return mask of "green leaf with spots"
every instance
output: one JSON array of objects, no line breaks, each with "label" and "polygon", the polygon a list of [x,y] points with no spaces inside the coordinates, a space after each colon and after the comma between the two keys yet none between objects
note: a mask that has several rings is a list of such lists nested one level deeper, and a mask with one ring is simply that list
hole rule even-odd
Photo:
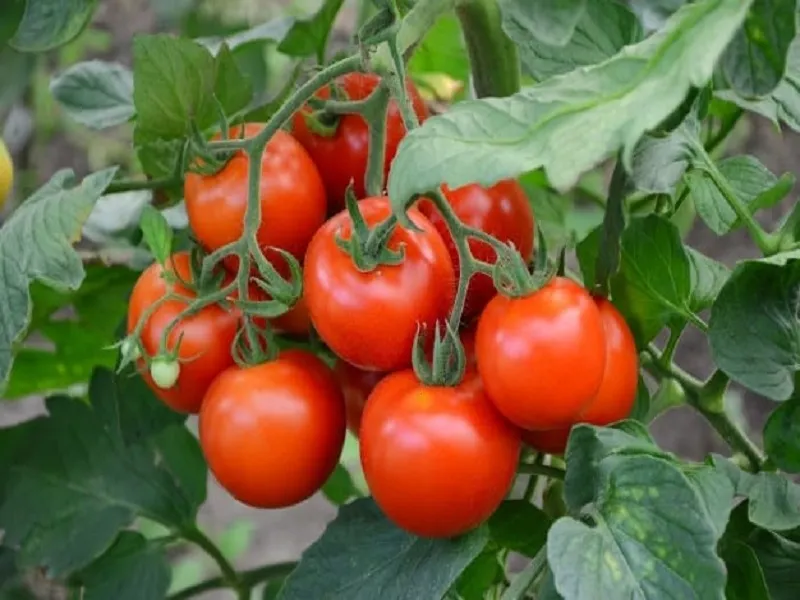
[{"label": "green leaf with spots", "polygon": [[587,8],[587,4],[592,4],[586,0],[540,0],[536,2],[530,2],[526,0],[500,0],[500,5],[503,17],[503,27],[507,32],[516,31],[520,40],[532,37],[546,44],[558,47],[564,47],[573,36],[575,29]]},{"label": "green leaf with spots", "polygon": [[776,258],[766,261],[746,261],[737,266],[714,302],[709,323],[709,336],[712,355],[717,366],[733,380],[754,391],[776,401],[787,400],[793,392],[795,374],[800,363],[800,324],[798,320],[800,279],[800,261],[792,256],[783,264],[776,264]]},{"label": "green leaf with spots", "polygon": [[71,246],[80,239],[81,229],[95,204],[113,178],[117,168],[110,168],[87,176],[80,185],[75,185],[74,172],[67,170],[59,171],[42,187],[23,203],[0,229],[0,288],[3,292],[0,302],[0,395],[6,387],[17,346],[24,336],[30,321],[32,308],[29,287],[33,281],[39,281],[53,288],[76,291],[86,276],[81,259]]},{"label": "green leaf with spots", "polygon": [[320,597],[320,591],[324,590],[324,600],[374,600],[378,598],[390,598],[394,600],[441,600],[461,574],[484,549],[488,541],[488,528],[482,527],[455,539],[424,539],[409,534],[398,528],[385,517],[372,499],[360,499],[341,507],[337,516],[321,537],[305,551],[298,566],[287,579],[279,596],[279,600],[306,600]]},{"label": "green leaf with spots", "polygon": [[781,470],[792,473],[800,473],[800,399],[794,394],[790,399],[778,407],[769,417],[764,428],[764,447],[769,457]]},{"label": "green leaf with spots", "polygon": [[79,35],[89,23],[99,0],[29,0],[26,4],[22,19],[9,43],[14,48],[20,51],[31,52],[42,52],[58,47],[71,41]]},{"label": "green leaf with spots", "polygon": [[446,113],[427,119],[423,125],[407,135],[401,143],[389,177],[388,190],[395,212],[401,213],[415,194],[425,193],[444,182],[452,188],[475,182],[486,185],[542,167],[555,188],[562,190],[572,187],[582,174],[618,151],[622,151],[626,167],[630,167],[634,148],[642,135],[656,127],[682,104],[691,87],[704,85],[711,77],[717,59],[744,18],[752,0],[701,0],[685,6],[673,15],[666,27],[640,43],[629,46],[608,61],[552,78],[506,98],[486,98],[458,103]]},{"label": "green leaf with spots", "polygon": [[755,0],[742,27],[737,31],[720,59],[720,69],[727,82],[736,93],[745,98],[754,98],[764,96],[772,92],[779,84],[786,70],[787,54],[796,32],[796,18],[793,18],[796,7],[796,0]]},{"label": "green leaf with spots", "polygon": [[105,553],[75,576],[73,580],[80,591],[82,600],[140,600],[146,598],[164,598],[170,583],[170,571],[166,558],[163,545],[147,541],[141,534],[129,531],[121,533],[112,546]]},{"label": "green leaf with spots", "polygon": [[516,20],[505,19],[503,23],[504,29],[511,39],[518,45],[523,69],[533,78],[540,81],[556,75],[564,74],[576,68],[596,64],[611,58],[625,46],[641,41],[643,34],[637,18],[623,3],[616,0],[592,0],[585,3],[585,10],[578,21],[572,34],[566,44],[552,45],[535,36],[531,36],[530,31]]},{"label": "green leaf with spots", "polygon": [[713,524],[718,538],[722,536],[727,526],[733,505],[735,489],[729,478],[724,474],[710,465],[685,465],[683,471],[698,493],[709,521]]},{"label": "green leaf with spots", "polygon": [[597,466],[602,478],[588,511],[592,526],[567,516],[558,520],[550,530],[547,543],[548,561],[554,575],[555,587],[565,600],[605,600],[609,598],[639,598],[643,600],[669,598],[692,598],[700,600],[723,600],[726,575],[724,565],[715,552],[719,534],[708,516],[702,500],[685,475],[673,463],[651,456],[618,456],[604,458]]}]

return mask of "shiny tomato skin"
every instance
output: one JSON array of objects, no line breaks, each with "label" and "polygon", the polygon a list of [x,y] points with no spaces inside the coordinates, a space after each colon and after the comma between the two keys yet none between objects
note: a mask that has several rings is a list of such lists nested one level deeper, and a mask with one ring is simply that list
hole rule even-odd
[{"label": "shiny tomato skin", "polygon": [[423,537],[440,538],[456,536],[472,529],[487,519],[501,503],[513,482],[521,446],[518,430],[504,419],[487,398],[475,372],[469,374],[457,387],[430,387],[420,383],[413,371],[405,370],[390,375],[380,382],[368,399],[360,428],[360,455],[366,481],[376,502],[386,515],[401,528]]},{"label": "shiny tomato skin", "polygon": [[[305,106],[293,116],[292,123],[292,133],[312,157],[325,183],[331,213],[335,213],[344,208],[345,191],[352,180],[356,198],[361,199],[366,196],[365,183],[369,143],[369,128],[362,116],[353,114],[341,116],[334,134],[328,137],[315,133],[309,129],[303,116],[312,110]],[[397,102],[391,100],[387,116],[384,171],[384,182],[399,144],[406,132]],[[356,101],[366,99],[380,82],[378,75],[363,73],[352,73],[340,77],[336,82],[348,99]],[[428,110],[416,88],[409,80],[407,87],[416,114],[421,123],[428,115]],[[317,93],[318,98],[330,98],[330,88],[326,86]]]},{"label": "shiny tomato skin", "polygon": [[[635,402],[638,384],[638,356],[633,336],[626,322],[610,301],[604,298],[595,298],[604,324],[606,350],[607,354],[602,382],[593,399],[579,415],[577,422],[601,426],[605,426],[626,418],[630,413]],[[526,431],[522,433],[523,440],[534,449],[552,454],[563,454],[566,448],[571,427],[546,431]]]},{"label": "shiny tomato skin", "polygon": [[[405,258],[399,265],[381,265],[372,271],[364,273],[356,268],[350,256],[337,245],[335,237],[350,238],[352,223],[346,210],[331,218],[313,237],[306,255],[304,273],[304,295],[311,320],[319,336],[335,354],[357,367],[368,370],[393,371],[410,366],[412,347],[418,323],[430,331],[438,320],[446,318],[451,307],[455,290],[455,278],[452,263],[443,240],[430,223],[418,210],[410,209],[407,214],[422,231],[416,232],[397,226],[387,244],[392,250],[404,246]],[[365,221],[371,226],[381,222],[392,213],[387,197],[374,197],[359,201],[359,206]]]},{"label": "shiny tomato skin", "polygon": [[345,433],[345,413],[342,395],[330,370],[314,354],[292,349],[281,354],[276,360],[246,368],[234,367],[223,372],[210,387],[204,400],[199,419],[200,443],[210,469],[221,486],[242,503],[259,508],[279,508],[291,506],[308,498],[321,488],[336,466],[342,449]]},{"label": "shiny tomato skin", "polygon": [[[475,184],[471,184],[451,190],[444,186],[444,194],[455,213],[464,224],[489,234],[503,242],[512,242],[526,262],[532,259],[535,225],[533,212],[526,194],[518,182],[514,180],[503,180],[488,188]],[[491,276],[481,273],[473,276],[469,284],[463,317],[465,322],[477,315],[496,294]],[[447,244],[458,276],[458,251],[444,219],[430,200],[424,199],[419,203],[420,209],[435,226]],[[486,243],[472,238],[468,243],[474,258],[493,264],[497,260],[496,252]]]},{"label": "shiny tomato skin", "polygon": [[[177,412],[192,413],[198,412],[206,390],[217,375],[235,363],[230,352],[240,323],[241,313],[231,307],[224,307],[215,304],[205,307],[198,313],[182,320],[171,332],[167,344],[169,350],[174,349],[180,338],[178,357],[180,361],[180,372],[176,384],[168,389],[162,389],[155,385],[147,369],[142,369],[142,376],[157,397]],[[168,293],[168,285],[161,276],[164,268],[155,262],[141,274],[134,287],[129,304],[127,326],[128,333],[133,332],[144,313],[157,301]],[[179,284],[175,284],[174,293],[184,296],[187,300],[170,300],[161,304],[149,318],[142,331],[141,341],[146,355],[153,357],[159,351],[162,332],[186,307],[195,296],[192,292]],[[187,252],[173,254],[167,263],[167,269],[176,273],[182,281],[191,281],[190,257]],[[139,361],[140,368],[145,364]]]},{"label": "shiny tomato skin", "polygon": [[580,285],[564,277],[555,277],[542,288],[526,296],[514,299],[499,295],[494,297],[480,316],[476,337],[476,352],[479,371],[488,395],[505,417],[521,428],[535,431],[569,427],[595,396],[603,380],[606,358],[604,325],[600,312],[592,298]]},{"label": "shiny tomato skin", "polygon": [[[257,240],[269,259],[277,255],[266,248],[271,246],[286,250],[301,261],[310,239],[325,219],[327,203],[324,187],[318,171],[310,156],[290,134],[279,130],[267,144],[261,163],[260,181],[261,223],[257,232]],[[209,252],[236,240],[242,235],[245,212],[247,206],[249,158],[243,151],[238,151],[218,173],[211,175],[187,173],[184,187],[185,203],[190,225],[199,243]],[[246,123],[245,136],[250,139],[263,129],[263,124]],[[228,268],[235,272],[238,262],[234,256],[225,261]],[[231,128],[229,138],[234,139],[240,137],[241,127]]]},{"label": "shiny tomato skin", "polygon": [[379,371],[366,371],[353,366],[337,357],[333,370],[343,394],[346,408],[347,428],[354,436],[358,437],[362,415],[367,399],[375,387],[387,374]]}]

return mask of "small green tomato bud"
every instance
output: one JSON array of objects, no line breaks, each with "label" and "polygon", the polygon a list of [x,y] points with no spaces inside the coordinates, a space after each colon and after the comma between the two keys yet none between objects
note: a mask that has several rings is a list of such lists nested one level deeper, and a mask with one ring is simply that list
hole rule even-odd
[{"label": "small green tomato bud", "polygon": [[132,338],[127,338],[121,343],[120,350],[124,361],[135,362],[141,358],[141,352],[138,344]]},{"label": "small green tomato bud", "polygon": [[174,386],[180,374],[180,365],[176,360],[162,357],[154,359],[150,365],[150,374],[156,386],[162,389],[168,389]]}]

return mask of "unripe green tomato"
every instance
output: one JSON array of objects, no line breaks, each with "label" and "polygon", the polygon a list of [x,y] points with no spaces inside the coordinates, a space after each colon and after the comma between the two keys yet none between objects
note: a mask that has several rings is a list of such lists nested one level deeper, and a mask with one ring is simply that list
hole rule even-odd
[{"label": "unripe green tomato", "polygon": [[174,386],[178,379],[180,372],[180,365],[177,360],[161,357],[153,360],[150,365],[150,374],[155,384],[162,389],[168,389]]}]

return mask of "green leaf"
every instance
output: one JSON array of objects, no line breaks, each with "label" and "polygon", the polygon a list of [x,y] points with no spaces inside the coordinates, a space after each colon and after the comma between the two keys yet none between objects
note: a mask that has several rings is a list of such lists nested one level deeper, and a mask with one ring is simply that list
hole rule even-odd
[{"label": "green leaf", "polygon": [[460,600],[484,600],[486,592],[491,586],[503,578],[503,569],[498,558],[497,548],[489,548],[478,556],[462,573],[456,582],[455,589]]},{"label": "green leaf", "polygon": [[208,49],[195,41],[160,34],[135,37],[134,43],[134,102],[137,114],[136,145],[140,146],[155,139],[183,138],[189,133],[192,119],[204,130],[217,122],[218,113],[214,97],[228,116],[245,107],[252,97],[252,88],[241,72],[225,44],[214,57]]},{"label": "green leaf", "polygon": [[612,280],[611,290],[614,302],[623,313],[640,343],[647,343],[670,321],[698,321],[693,306],[693,284],[692,265],[677,228],[670,222],[656,215],[631,220],[622,237],[620,270]]},{"label": "green leaf", "polygon": [[514,499],[503,502],[488,522],[491,538],[498,546],[509,549],[532,558],[545,544],[548,530],[551,524],[551,520],[543,511],[526,500]]},{"label": "green leaf", "polygon": [[547,544],[548,562],[553,572],[557,591],[567,600],[585,600],[615,598],[636,598],[649,599],[674,598],[723,599],[726,575],[724,565],[715,552],[718,534],[709,519],[699,495],[679,469],[669,462],[650,456],[611,456],[601,461],[597,468],[602,476],[588,513],[594,522],[593,527],[569,517],[560,518],[550,530]]},{"label": "green leaf", "polygon": [[751,523],[765,529],[776,531],[787,531],[800,526],[800,487],[782,475],[776,473],[764,472],[753,474],[743,471],[731,461],[713,453],[712,464],[730,479],[734,487],[736,495],[745,497],[748,501],[748,513]]},{"label": "green leaf", "polygon": [[528,75],[539,81],[571,71],[576,68],[600,63],[612,57],[625,46],[641,41],[643,34],[636,16],[623,4],[615,0],[592,0],[585,3],[585,9],[566,45],[555,45],[549,44],[534,36],[517,21],[506,19],[503,24],[506,32],[519,48],[522,65]]},{"label": "green leaf", "polygon": [[800,593],[800,573],[797,568],[800,563],[800,544],[785,539],[778,535],[761,530],[756,536],[748,541],[756,554],[768,588],[770,600],[795,600]]},{"label": "green leaf", "polygon": [[540,0],[536,2],[529,2],[525,0],[500,0],[503,18],[503,28],[508,32],[509,30],[523,32],[532,37],[552,46],[565,46],[573,36],[576,27],[586,10],[587,0]]},{"label": "green leaf", "polygon": [[561,248],[573,244],[577,238],[575,230],[568,225],[568,213],[572,207],[572,199],[562,196],[552,191],[535,181],[539,172],[532,172],[521,177],[520,182],[525,190],[534,212],[536,224],[542,231],[548,248]]},{"label": "green leaf", "polygon": [[[15,459],[10,468],[3,502],[0,506],[0,525],[5,531],[5,543],[20,547],[19,563],[23,566],[44,566],[52,576],[65,575],[83,568],[108,549],[120,530],[130,524],[136,516],[142,516],[172,528],[180,528],[194,520],[199,505],[184,492],[181,481],[164,466],[164,457],[152,450],[149,437],[139,442],[145,433],[170,427],[176,416],[166,416],[163,405],[148,391],[132,397],[127,386],[141,390],[141,383],[128,376],[113,377],[114,387],[107,389],[109,374],[99,371],[97,384],[90,386],[90,402],[65,396],[49,398],[46,405],[49,417],[36,420],[28,431],[29,448]],[[155,419],[155,414],[164,415],[162,422]],[[182,426],[172,425],[173,430],[180,431]]]},{"label": "green leaf", "polygon": [[666,134],[648,134],[641,138],[634,151],[631,176],[637,189],[651,194],[673,194],[695,154],[694,147],[698,139],[699,123],[694,117],[685,121],[677,128]]},{"label": "green leaf", "polygon": [[149,542],[138,533],[127,531],[121,533],[112,546],[105,553],[74,577],[80,588],[82,600],[139,600],[145,598],[157,599],[165,597],[170,581],[170,572],[162,545]]},{"label": "green leaf", "polygon": [[705,510],[708,521],[713,525],[716,532],[717,538],[721,538],[726,529],[732,511],[735,490],[733,484],[726,475],[710,465],[686,465],[683,469],[684,474],[698,493]]},{"label": "green leaf", "polygon": [[319,10],[309,18],[295,21],[291,28],[278,46],[279,51],[290,56],[301,57],[315,56],[320,64],[324,63],[327,42],[335,20],[343,4],[343,0],[324,0]]},{"label": "green leaf", "polygon": [[455,539],[424,539],[408,534],[388,521],[371,499],[361,499],[341,507],[338,515],[321,537],[305,551],[298,566],[287,579],[280,595],[280,600],[304,600],[319,597],[320,591],[324,589],[326,600],[374,600],[378,598],[390,598],[394,600],[441,600],[458,577],[483,550],[488,540],[487,528],[483,527]]},{"label": "green leaf", "polygon": [[797,288],[800,283],[800,260],[792,259],[782,265],[764,261],[746,261],[737,266],[714,302],[709,323],[709,338],[712,355],[717,366],[733,380],[750,389],[773,400],[780,401],[789,399],[794,387],[794,376],[800,363],[800,326],[796,318]]},{"label": "green leaf", "polygon": [[447,113],[429,118],[423,125],[406,136],[393,163],[388,188],[396,212],[401,212],[415,194],[427,192],[442,183],[454,188],[475,182],[486,186],[542,166],[553,186],[562,191],[575,184],[580,175],[622,148],[625,167],[630,167],[634,147],[643,134],[657,126],[682,103],[691,86],[703,86],[712,75],[714,65],[728,40],[742,21],[752,0],[702,0],[685,6],[672,17],[664,29],[636,45],[630,46],[608,61],[548,80],[507,98],[488,98],[458,103]]},{"label": "green leaf", "polygon": [[0,21],[0,47],[5,45],[8,41],[15,33],[23,17],[26,6],[26,0],[6,0],[4,7],[4,12],[2,21]]},{"label": "green leaf", "polygon": [[622,163],[618,161],[613,173],[609,189],[609,194],[600,235],[599,244],[594,275],[594,284],[598,287],[601,294],[607,295],[610,278],[617,273],[620,266],[621,246],[621,240],[626,226],[627,214],[625,199],[632,190],[632,183]]},{"label": "green leaf", "polygon": [[796,19],[794,14],[796,7],[796,0],[755,0],[742,27],[737,31],[721,58],[720,67],[723,75],[735,92],[745,98],[753,98],[769,94],[779,85],[786,69],[787,52],[796,32]]},{"label": "green leaf", "polygon": [[144,240],[157,261],[164,265],[172,252],[172,244],[173,232],[162,212],[149,204],[144,207],[141,217],[140,224]]},{"label": "green leaf", "polygon": [[[718,235],[722,235],[741,225],[735,213],[707,171],[702,168],[690,171],[686,176],[686,183],[698,213],[712,231]],[[778,183],[778,179],[757,159],[751,156],[738,156],[722,160],[717,166],[721,174],[726,178],[737,195],[749,209],[751,213],[758,209],[770,206],[754,202]],[[770,197],[773,203],[780,201],[784,196]]]},{"label": "green leaf", "polygon": [[741,542],[734,542],[725,548],[721,555],[727,565],[728,577],[725,593],[726,600],[771,600],[765,579],[757,556],[751,547]]},{"label": "green leaf", "polygon": [[163,429],[149,440],[150,446],[155,453],[161,457],[163,469],[171,474],[173,481],[181,490],[192,506],[199,507],[206,501],[208,468],[197,438],[185,427],[181,425],[173,425]]},{"label": "green leaf", "polygon": [[217,37],[198,38],[194,40],[207,47],[213,54],[217,54],[224,43],[233,51],[240,47],[255,42],[262,43],[273,43],[282,41],[295,22],[293,18],[284,16],[263,23],[249,29],[244,30],[223,38]]},{"label": "green leaf", "polygon": [[778,407],[769,417],[764,428],[764,447],[769,457],[781,470],[792,473],[800,473],[800,399],[793,395],[789,400]]},{"label": "green leaf", "polygon": [[704,255],[692,248],[685,246],[690,265],[691,275],[691,292],[690,305],[693,311],[698,312],[711,307],[730,275],[730,270],[724,265]]},{"label": "green leaf", "polygon": [[440,17],[426,34],[415,50],[408,63],[408,72],[414,77],[419,77],[428,74],[444,74],[460,82],[465,82],[469,80],[470,70],[469,61],[466,51],[458,19],[453,14],[445,14]]},{"label": "green leaf", "polygon": [[[81,286],[73,292],[62,292],[38,283],[33,284],[30,291],[33,305],[28,331],[33,340],[26,343],[18,349],[10,379],[4,395],[5,399],[21,398],[35,394],[59,392],[88,381],[96,366],[115,367],[118,351],[110,346],[116,339],[116,332],[127,311],[129,295],[139,273],[122,266],[111,267],[94,264],[86,266],[86,276]],[[70,314],[67,318],[63,314],[66,309]]]},{"label": "green leaf", "polygon": [[97,200],[114,177],[117,168],[111,168],[87,176],[79,186],[74,185],[74,174],[68,170],[59,171],[51,179],[16,210],[0,230],[0,287],[4,292],[0,302],[0,394],[5,389],[10,373],[16,346],[23,336],[30,321],[31,303],[29,288],[32,281],[37,280],[55,288],[76,290],[86,276],[80,258],[70,246],[80,238],[81,228]]},{"label": "green leaf", "polygon": [[98,60],[93,60],[74,65],[52,80],[50,86],[51,93],[70,117],[80,123],[93,129],[103,129],[127,122],[135,115],[133,96],[133,74],[125,67],[117,63],[110,63]]},{"label": "green leaf", "polygon": [[346,503],[350,500],[362,496],[355,484],[349,472],[342,464],[338,464],[333,472],[322,488],[323,493],[329,501],[336,505],[341,505]]},{"label": "green leaf", "polygon": [[94,12],[98,0],[38,0],[27,2],[24,14],[14,36],[8,43],[17,50],[28,52],[43,52],[70,42],[82,32],[89,22]]}]

